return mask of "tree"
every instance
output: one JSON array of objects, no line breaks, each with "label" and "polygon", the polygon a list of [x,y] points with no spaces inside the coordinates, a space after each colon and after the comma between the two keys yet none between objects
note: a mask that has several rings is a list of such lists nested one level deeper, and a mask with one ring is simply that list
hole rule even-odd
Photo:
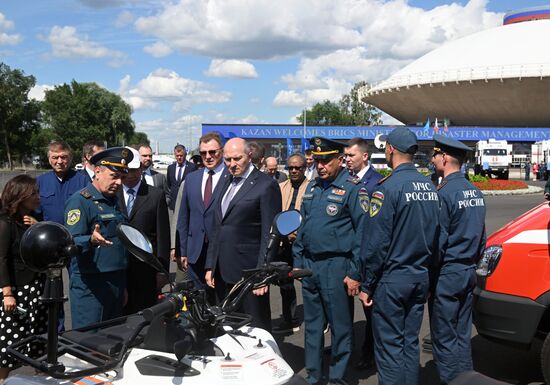
[{"label": "tree", "polygon": [[33,99],[28,99],[28,93],[35,84],[35,79],[32,75],[26,76],[23,71],[16,69],[13,70],[4,63],[0,63],[0,134],[3,151],[2,158],[7,160],[9,168],[13,170],[14,164],[14,160],[17,158],[22,161],[24,157],[32,154],[32,149],[29,143],[34,132],[39,130],[40,103]]},{"label": "tree", "polygon": [[[311,125],[343,125],[364,126],[368,125],[381,124],[381,112],[373,106],[365,103],[360,100],[358,93],[360,88],[368,84],[363,81],[355,84],[349,94],[343,95],[338,103],[327,100],[321,103],[317,103],[310,109],[306,111],[306,124]],[[296,117],[298,121],[303,124],[303,114]]]},{"label": "tree", "polygon": [[132,109],[120,96],[101,87],[94,83],[79,83],[74,80],[69,84],[58,85],[52,90],[46,91],[42,109],[45,122],[58,138],[67,142],[74,150],[76,160],[80,157],[83,144],[90,140],[105,140],[109,146],[121,145],[123,143],[128,143],[134,134],[135,125],[131,117]]},{"label": "tree", "polygon": [[132,145],[145,144],[150,145],[150,142],[146,133],[140,132],[135,132],[130,139],[128,144],[131,146]]}]

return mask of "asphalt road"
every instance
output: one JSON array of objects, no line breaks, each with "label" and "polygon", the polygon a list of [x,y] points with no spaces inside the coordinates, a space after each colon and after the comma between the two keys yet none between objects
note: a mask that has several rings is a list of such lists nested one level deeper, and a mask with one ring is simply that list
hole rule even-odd
[{"label": "asphalt road", "polygon": [[[474,369],[486,375],[513,384],[543,384],[538,351],[540,345],[535,346],[529,351],[525,351],[504,347],[486,340],[474,331],[472,341]],[[508,196],[494,196],[486,197],[487,211],[486,225],[488,234],[492,233],[519,215],[543,202],[541,194]],[[302,329],[298,332],[278,339],[279,345],[284,357],[296,372],[305,375],[303,355],[304,336]],[[420,383],[424,385],[435,385],[439,384],[434,361],[431,354],[421,352],[421,379]],[[357,371],[351,366],[348,370],[347,380],[350,385],[373,385],[378,384],[375,370]],[[355,306],[355,321],[354,328],[356,345],[360,346],[363,339],[364,315],[357,299]],[[277,287],[272,291],[271,300],[272,314],[276,324],[281,313],[280,298]],[[429,332],[426,310],[420,334],[421,338]],[[330,346],[330,332],[325,337],[325,346]],[[299,304],[298,311],[302,313],[301,296],[299,293]],[[359,355],[356,351],[352,360],[357,359]],[[325,361],[328,366],[328,353]]]}]

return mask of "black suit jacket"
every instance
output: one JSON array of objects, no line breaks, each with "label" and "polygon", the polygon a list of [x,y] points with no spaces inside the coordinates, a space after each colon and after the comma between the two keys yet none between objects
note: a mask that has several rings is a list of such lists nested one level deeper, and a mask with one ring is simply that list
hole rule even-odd
[{"label": "black suit jacket", "polygon": [[278,184],[270,177],[255,168],[232,199],[225,215],[222,219],[221,208],[221,203],[233,177],[228,176],[219,182],[224,184],[216,203],[216,230],[214,238],[209,244],[205,268],[215,271],[218,267],[222,278],[226,283],[235,284],[242,276],[242,270],[254,268],[263,264],[270,230],[274,216],[281,211],[281,194]]},{"label": "black suit jacket", "polygon": [[152,243],[156,255],[166,268],[169,264],[170,242],[170,230],[168,212],[164,193],[160,188],[153,187],[142,181],[139,188],[131,213],[128,215],[122,187],[118,192],[118,204],[121,211],[129,223],[144,233]]},{"label": "black suit jacket", "polygon": [[165,188],[165,192],[168,204],[168,207],[172,210],[174,210],[178,191],[180,185],[183,180],[185,180],[186,175],[196,170],[196,165],[188,161],[185,161],[186,165],[184,170],[182,174],[182,178],[179,182],[176,180],[175,169],[176,171],[177,161],[167,167],[167,171]]}]

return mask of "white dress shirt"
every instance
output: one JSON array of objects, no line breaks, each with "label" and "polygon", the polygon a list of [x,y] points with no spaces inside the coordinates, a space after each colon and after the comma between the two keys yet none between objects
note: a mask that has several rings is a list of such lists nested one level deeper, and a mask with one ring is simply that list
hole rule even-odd
[{"label": "white dress shirt", "polygon": [[[178,177],[180,165],[176,162],[175,173],[175,180],[178,181]],[[185,172],[185,170],[187,163],[187,161],[184,161],[181,166],[182,168],[181,175],[182,179]]]},{"label": "white dress shirt", "polygon": [[[154,186],[153,177],[152,179],[151,171],[151,167],[150,167],[143,171],[144,178],[146,183],[151,186]],[[183,171],[182,172],[183,174]]]},{"label": "white dress shirt", "polygon": [[[129,195],[130,195],[127,190],[131,188],[123,184],[122,186],[123,188],[124,201],[127,207],[128,201]],[[134,190],[134,196],[137,200],[137,193],[139,189],[141,184],[141,179],[134,187],[130,187]],[[135,204],[135,199],[134,201],[134,206]]]},{"label": "white dress shirt", "polygon": [[[253,164],[251,163],[250,163],[247,170],[246,171],[241,178],[239,182],[236,186],[233,193],[233,197],[235,197],[238,192],[243,185],[245,181],[255,168]],[[231,189],[232,188],[228,188],[223,197],[223,202],[226,199],[228,194]]]},{"label": "white dress shirt", "polygon": [[[213,169],[214,173],[212,176],[212,191],[213,193],[216,187],[216,186],[220,179],[224,168],[224,164],[222,161],[214,170]],[[209,170],[205,167],[203,170],[203,175],[201,187],[201,195],[204,201],[204,193],[206,185],[206,184],[209,174],[207,173],[211,170]]]}]

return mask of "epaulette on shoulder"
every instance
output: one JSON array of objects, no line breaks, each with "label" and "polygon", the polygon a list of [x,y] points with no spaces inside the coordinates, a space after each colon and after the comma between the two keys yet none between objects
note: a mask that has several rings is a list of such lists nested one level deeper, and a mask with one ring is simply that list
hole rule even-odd
[{"label": "epaulette on shoulder", "polygon": [[437,187],[437,189],[438,191],[442,189],[448,182],[449,181],[445,180],[441,182]]},{"label": "epaulette on shoulder", "polygon": [[357,185],[357,184],[361,183],[361,180],[358,178],[353,176],[349,176],[346,180],[349,182],[350,182]]},{"label": "epaulette on shoulder", "polygon": [[392,174],[389,174],[389,175],[379,180],[377,183],[379,185],[383,184],[386,180],[390,178]]},{"label": "epaulette on shoulder", "polygon": [[87,189],[88,188],[83,188],[85,189],[81,190],[80,195],[82,195],[84,198],[89,199],[93,196],[92,195]]}]

